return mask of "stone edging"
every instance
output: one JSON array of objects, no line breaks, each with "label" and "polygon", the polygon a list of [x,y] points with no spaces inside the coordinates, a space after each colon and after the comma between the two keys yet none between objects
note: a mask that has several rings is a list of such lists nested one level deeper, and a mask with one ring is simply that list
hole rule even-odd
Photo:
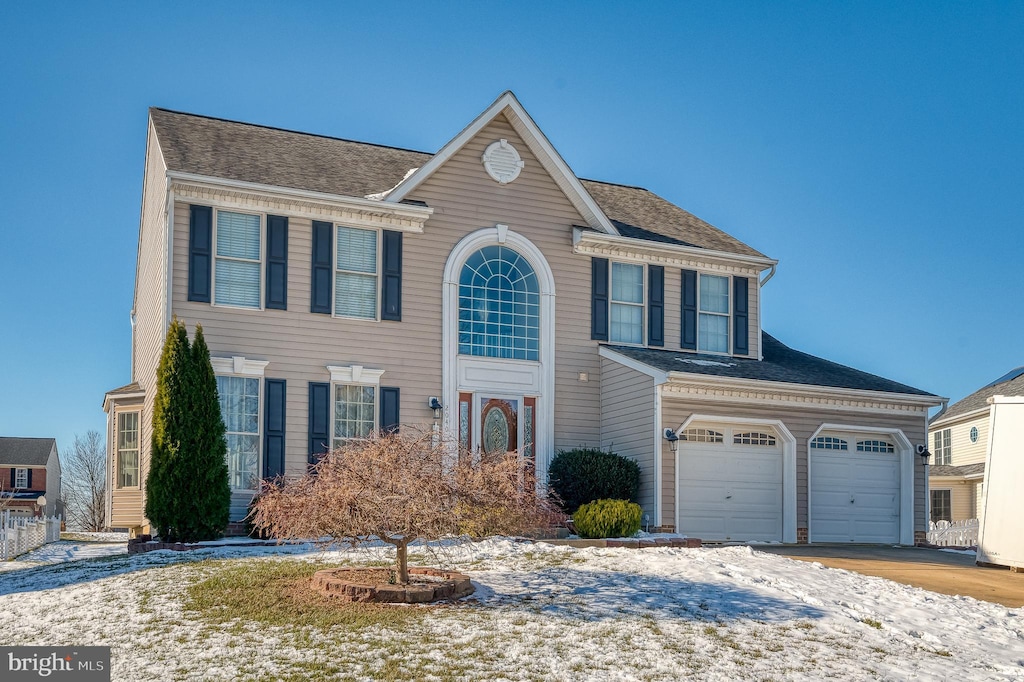
[{"label": "stone edging", "polygon": [[276,545],[277,541],[254,540],[250,542],[234,542],[227,544],[220,544],[214,545],[176,542],[176,543],[153,541],[150,535],[141,535],[128,541],[128,551],[129,555],[161,550],[186,551],[227,547],[246,547]]},{"label": "stone edging", "polygon": [[367,568],[341,568],[317,571],[312,578],[312,588],[329,597],[348,602],[409,603],[426,603],[444,600],[457,600],[472,594],[475,590],[468,576],[456,572],[430,568],[408,568],[410,576],[422,575],[443,579],[439,582],[426,584],[420,583],[404,585],[396,584],[378,584],[374,585],[347,581],[346,574],[364,572]]}]

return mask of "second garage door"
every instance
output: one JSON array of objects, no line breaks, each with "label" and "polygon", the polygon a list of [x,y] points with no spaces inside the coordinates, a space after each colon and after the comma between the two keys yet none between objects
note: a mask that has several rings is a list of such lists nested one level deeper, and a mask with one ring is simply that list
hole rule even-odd
[{"label": "second garage door", "polygon": [[710,426],[706,428],[689,428],[679,434],[678,460],[679,464],[677,497],[678,515],[677,532],[707,540],[782,541],[783,479],[783,449],[773,432]]},{"label": "second garage door", "polygon": [[898,543],[900,535],[900,460],[893,444],[882,438],[835,434],[816,437],[810,444],[810,510],[809,541],[814,542]]}]

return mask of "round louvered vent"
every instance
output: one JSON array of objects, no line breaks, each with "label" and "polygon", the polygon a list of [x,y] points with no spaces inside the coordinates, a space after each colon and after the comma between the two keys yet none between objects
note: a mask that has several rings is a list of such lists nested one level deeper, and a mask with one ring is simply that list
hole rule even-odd
[{"label": "round louvered vent", "polygon": [[513,181],[519,176],[524,164],[517,150],[504,138],[489,145],[482,156],[483,164],[490,177],[501,184],[506,184]]}]

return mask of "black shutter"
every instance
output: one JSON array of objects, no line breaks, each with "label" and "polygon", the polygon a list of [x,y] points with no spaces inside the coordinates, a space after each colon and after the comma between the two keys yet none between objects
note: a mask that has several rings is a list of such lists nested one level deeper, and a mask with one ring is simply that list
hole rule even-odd
[{"label": "black shutter", "polygon": [[684,349],[697,350],[697,286],[696,271],[681,270],[681,337],[680,346]]},{"label": "black shutter", "polygon": [[333,264],[333,225],[328,222],[312,221],[312,256],[311,313],[317,313],[332,314]]},{"label": "black shutter", "polygon": [[27,477],[26,488],[30,490],[32,489],[32,474],[33,472],[31,468],[27,468]]},{"label": "black shutter", "polygon": [[188,301],[211,302],[212,233],[212,207],[192,205],[190,209],[189,250]]},{"label": "black shutter", "polygon": [[397,432],[399,430],[400,418],[399,414],[400,398],[400,389],[396,387],[380,387],[379,391],[380,409],[380,427],[382,432],[387,433]]},{"label": "black shutter", "polygon": [[330,383],[309,382],[308,434],[309,438],[308,460],[310,464],[315,464],[321,455],[331,449],[330,436]]},{"label": "black shutter", "polygon": [[664,270],[663,266],[648,265],[649,286],[648,299],[648,346],[664,346]]},{"label": "black shutter", "polygon": [[288,217],[267,215],[267,254],[266,277],[266,295],[265,308],[287,310],[287,269],[288,247]]},{"label": "black shutter", "polygon": [[609,340],[609,259],[597,258],[592,258],[592,308],[591,312],[592,322],[591,339],[605,341]]},{"label": "black shutter", "polygon": [[284,474],[286,382],[284,379],[274,379],[266,378],[265,383],[265,393],[264,397],[265,413],[264,438],[264,456],[263,477],[268,480]]},{"label": "black shutter", "polygon": [[749,329],[748,325],[749,311],[748,279],[744,277],[733,277],[734,300],[733,305],[733,352],[738,355],[747,355],[749,351]]},{"label": "black shutter", "polygon": [[381,320],[401,321],[402,275],[402,258],[403,234],[400,232],[384,230],[382,237],[382,285]]}]

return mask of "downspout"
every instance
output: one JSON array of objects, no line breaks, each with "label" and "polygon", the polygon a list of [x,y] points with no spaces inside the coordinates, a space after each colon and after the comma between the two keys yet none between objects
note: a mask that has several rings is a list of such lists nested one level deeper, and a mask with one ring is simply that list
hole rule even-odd
[{"label": "downspout", "polygon": [[[758,281],[757,304],[758,331],[763,332],[762,303],[762,296],[761,291],[766,283],[775,275],[777,265],[773,264],[770,268],[768,275]],[[763,361],[764,357],[763,350],[762,335],[758,334],[758,360]]]}]

